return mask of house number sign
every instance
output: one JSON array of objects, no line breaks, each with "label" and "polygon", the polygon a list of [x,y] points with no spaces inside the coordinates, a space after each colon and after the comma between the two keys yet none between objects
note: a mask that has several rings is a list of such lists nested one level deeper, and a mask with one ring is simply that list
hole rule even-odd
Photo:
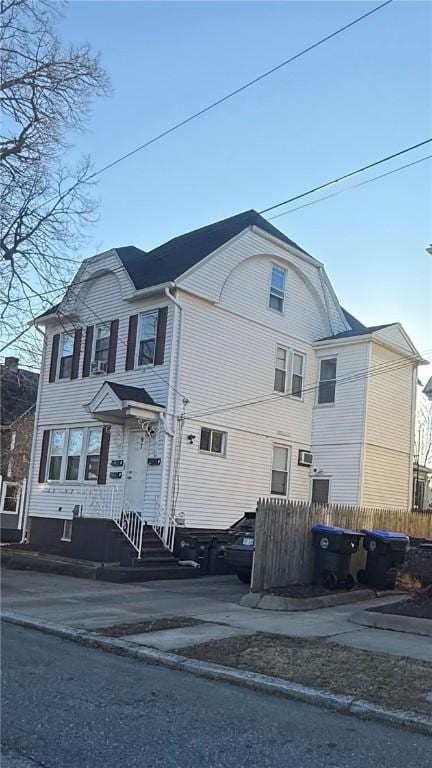
[{"label": "house number sign", "polygon": [[161,458],[157,458],[149,457],[147,460],[147,462],[149,466],[159,466],[161,463]]}]

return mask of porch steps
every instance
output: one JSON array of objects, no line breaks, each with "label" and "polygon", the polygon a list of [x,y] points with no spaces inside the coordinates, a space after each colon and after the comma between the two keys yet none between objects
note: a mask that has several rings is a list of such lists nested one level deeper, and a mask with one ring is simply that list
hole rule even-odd
[{"label": "porch steps", "polygon": [[179,579],[195,578],[198,572],[192,568],[178,566],[176,558],[163,544],[157,535],[149,525],[143,531],[141,558],[137,558],[137,552],[119,528],[113,522],[113,527],[110,531],[111,538],[118,554],[119,564],[106,564],[98,569],[96,578],[101,580],[122,583],[122,582]]}]

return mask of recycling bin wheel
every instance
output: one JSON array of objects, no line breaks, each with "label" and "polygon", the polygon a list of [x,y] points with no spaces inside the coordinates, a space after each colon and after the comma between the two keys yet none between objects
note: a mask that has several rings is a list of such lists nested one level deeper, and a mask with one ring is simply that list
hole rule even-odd
[{"label": "recycling bin wheel", "polygon": [[338,578],[335,573],[329,570],[324,570],[321,576],[321,580],[324,587],[330,590],[336,589],[338,585]]},{"label": "recycling bin wheel", "polygon": [[350,574],[348,574],[345,580],[345,585],[346,589],[351,590],[355,585],[355,581],[352,575]]}]

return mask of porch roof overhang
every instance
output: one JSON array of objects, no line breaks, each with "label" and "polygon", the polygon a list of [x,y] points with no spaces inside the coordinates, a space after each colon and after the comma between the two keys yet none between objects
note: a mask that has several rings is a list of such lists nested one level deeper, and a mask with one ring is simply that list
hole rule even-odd
[{"label": "porch roof overhang", "polygon": [[133,418],[145,421],[154,421],[159,419],[161,413],[165,412],[165,407],[155,402],[145,389],[106,381],[85,408],[97,419],[115,423],[122,423],[128,418]]}]

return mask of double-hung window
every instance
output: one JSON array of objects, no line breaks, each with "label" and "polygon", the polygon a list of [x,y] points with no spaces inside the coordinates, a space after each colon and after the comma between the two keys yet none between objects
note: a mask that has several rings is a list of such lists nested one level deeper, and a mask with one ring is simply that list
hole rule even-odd
[{"label": "double-hung window", "polygon": [[51,433],[51,437],[50,458],[48,468],[48,480],[60,480],[61,476],[65,442],[65,430],[53,430]]},{"label": "double-hung window", "polygon": [[337,359],[335,358],[320,359],[320,374],[318,392],[318,404],[331,404],[335,402],[336,380]]},{"label": "double-hung window", "polygon": [[90,428],[88,431],[88,440],[86,452],[85,470],[84,475],[84,480],[97,480],[99,469],[101,444],[102,428]]},{"label": "double-hung window", "polygon": [[288,355],[286,349],[278,346],[276,350],[276,359],[274,377],[274,389],[276,392],[285,393],[286,389],[287,371],[287,363]]},{"label": "double-hung window", "polygon": [[138,366],[150,365],[154,365],[156,342],[156,338],[158,314],[157,312],[151,312],[140,315],[140,320],[138,342],[138,358],[137,362]]},{"label": "double-hung window", "polygon": [[74,341],[74,333],[65,332],[61,336],[61,340],[60,357],[58,377],[60,379],[71,379]]},{"label": "double-hung window", "polygon": [[200,451],[221,455],[225,455],[226,447],[226,432],[218,431],[205,428],[201,428],[200,443]]},{"label": "double-hung window", "polygon": [[283,496],[287,496],[288,490],[289,458],[289,448],[275,445],[273,448],[272,473],[271,482],[271,494]]},{"label": "double-hung window", "polygon": [[329,489],[330,483],[329,479],[319,478],[314,478],[312,481],[312,494],[311,499],[312,503],[321,504],[328,504],[329,498]]},{"label": "double-hung window", "polygon": [[271,280],[269,300],[269,306],[270,308],[282,313],[284,308],[284,307],[286,276],[286,270],[276,265],[272,265],[271,272]]},{"label": "double-hung window", "polygon": [[110,325],[106,324],[101,324],[96,327],[95,344],[93,358],[93,362],[103,362],[107,363],[108,359],[110,338]]},{"label": "double-hung window", "polygon": [[292,370],[291,395],[300,399],[303,397],[303,389],[304,367],[304,355],[294,352],[292,362]]},{"label": "double-hung window", "polygon": [[56,429],[51,431],[51,435],[46,480],[51,481],[69,482],[76,481],[94,481],[98,479],[102,432],[102,427]]},{"label": "double-hung window", "polygon": [[68,446],[66,468],[66,480],[79,480],[79,475],[80,463],[82,451],[84,431],[81,429],[70,429],[69,432]]}]

